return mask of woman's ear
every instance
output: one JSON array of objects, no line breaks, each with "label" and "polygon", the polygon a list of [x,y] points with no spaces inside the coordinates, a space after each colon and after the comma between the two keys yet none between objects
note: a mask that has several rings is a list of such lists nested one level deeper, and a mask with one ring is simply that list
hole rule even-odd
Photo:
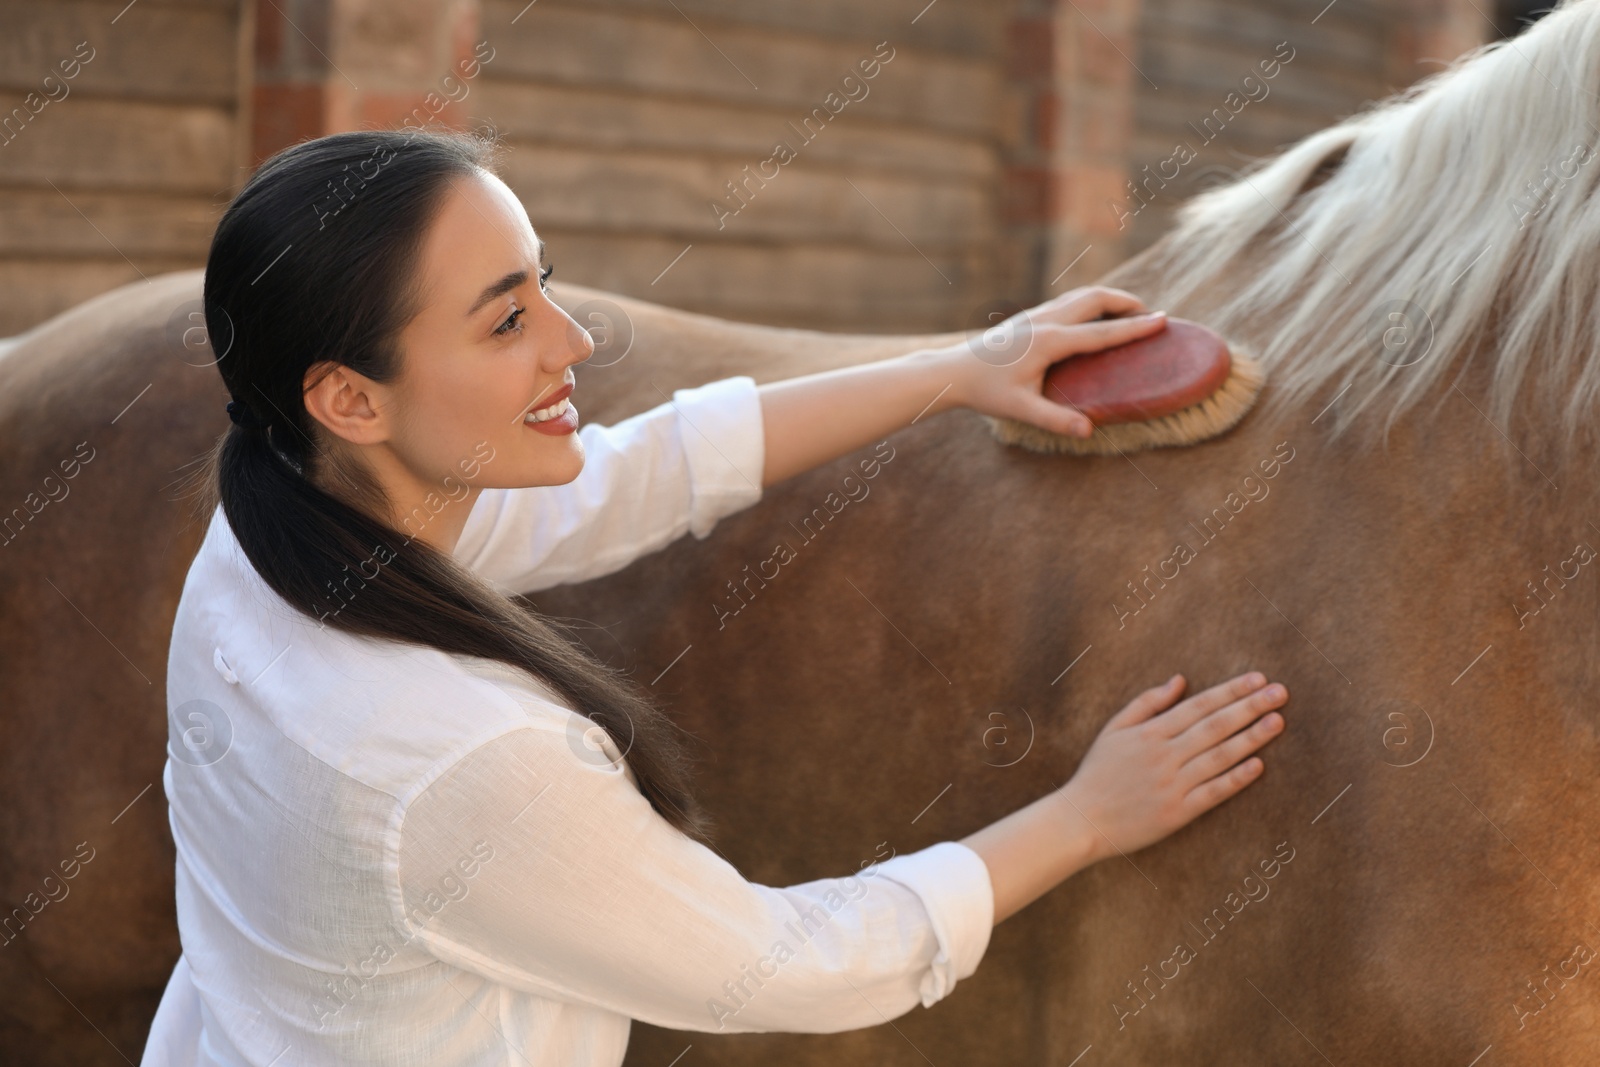
[{"label": "woman's ear", "polygon": [[329,361],[321,361],[308,368],[303,381],[303,397],[307,413],[333,435],[353,444],[374,444],[388,439],[391,434],[391,420],[388,414],[391,389],[343,365]]}]

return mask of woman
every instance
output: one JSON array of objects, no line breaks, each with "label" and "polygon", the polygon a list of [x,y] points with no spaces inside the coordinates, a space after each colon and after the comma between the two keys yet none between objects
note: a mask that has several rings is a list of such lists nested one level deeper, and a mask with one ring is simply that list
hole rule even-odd
[{"label": "woman", "polygon": [[705,843],[674,727],[637,688],[505,596],[604,574],[760,500],[762,488],[882,437],[920,414],[964,405],[1064,432],[1088,432],[1087,420],[1039,395],[1048,364],[1162,328],[1128,293],[1083,290],[1036,309],[1031,351],[1009,367],[995,367],[957,346],[762,386],[743,376],[710,383],[613,427],[578,426],[570,368],[593,352],[591,338],[542,291],[551,267],[519,201],[492,172],[494,146],[466,136],[360,131],[299,144],[266,161],[224,214],[205,272],[204,311],[235,423],[209,459],[210,526],[188,576],[172,634],[168,687],[174,730],[165,779],[175,842],[181,957],[155,1018],[146,1064],[619,1064],[633,1018],[687,1030],[828,1032],[866,1026],[938,1000],[978,966],[993,926],[1087,864],[1152,843],[1244,787],[1262,771],[1255,752],[1282,729],[1283,687],[1246,674],[1180,702],[1181,676],[1140,694],[1109,722],[1068,785],[968,837],[786,889],[750,884]]}]

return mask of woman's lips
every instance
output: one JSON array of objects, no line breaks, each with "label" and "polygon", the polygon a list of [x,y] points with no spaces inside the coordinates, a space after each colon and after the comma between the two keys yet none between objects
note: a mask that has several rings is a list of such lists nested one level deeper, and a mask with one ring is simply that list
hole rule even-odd
[{"label": "woman's lips", "polygon": [[558,436],[571,433],[577,429],[579,422],[577,408],[568,401],[565,411],[560,416],[544,421],[524,421],[525,426],[544,435]]},{"label": "woman's lips", "polygon": [[[524,413],[524,424],[529,427],[543,434],[557,436],[573,432],[578,426],[578,415],[576,409],[568,399],[573,390],[573,383],[566,383],[548,397],[535,402],[538,406]],[[534,411],[546,411],[553,408],[564,408],[558,416],[540,421],[533,418]]]},{"label": "woman's lips", "polygon": [[533,402],[523,413],[524,418],[533,412],[551,407],[570,396],[574,387],[574,383],[568,382],[547,395],[542,395]]}]

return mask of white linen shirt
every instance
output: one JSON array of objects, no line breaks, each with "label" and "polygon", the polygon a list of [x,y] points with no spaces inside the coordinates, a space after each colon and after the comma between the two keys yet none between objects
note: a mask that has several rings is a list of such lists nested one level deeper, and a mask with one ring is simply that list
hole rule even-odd
[{"label": "white linen shirt", "polygon": [[[342,633],[290,607],[254,571],[218,507],[188,574],[176,616],[168,664],[169,744],[164,780],[176,853],[177,916],[183,951],[156,1014],[143,1065],[619,1065],[633,1019],[685,1030],[831,1032],[869,1026],[938,1000],[975,969],[989,942],[994,902],[986,865],[969,847],[948,841],[838,877],[778,889],[749,882],[716,852],[676,831],[641,795],[615,741],[526,674],[492,661]],[[765,440],[754,380],[737,376],[675,393],[672,401],[611,427],[584,426],[585,468],[568,486],[483,490],[454,552],[457,560],[506,593],[522,593],[607,573],[760,500]]]}]

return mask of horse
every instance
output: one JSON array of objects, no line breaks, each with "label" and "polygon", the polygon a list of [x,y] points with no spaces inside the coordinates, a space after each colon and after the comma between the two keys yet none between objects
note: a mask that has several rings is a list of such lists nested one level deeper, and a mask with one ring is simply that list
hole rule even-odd
[{"label": "horse", "polygon": [[[1064,782],[1106,718],[1136,691],[1182,670],[1194,690],[1251,667],[1287,683],[1286,732],[1266,750],[1267,773],[1244,793],[1153,847],[1096,864],[997,928],[983,964],[944,1001],[869,1029],[830,1034],[725,1034],[676,1032],[636,1026],[628,1062],[1191,1064],[1278,1063],[1537,1064],[1568,1061],[1600,1037],[1592,965],[1600,938],[1600,892],[1584,882],[1600,860],[1580,821],[1596,804],[1596,556],[1600,519],[1586,491],[1600,457],[1587,418],[1600,385],[1600,208],[1592,159],[1600,78],[1600,0],[1562,5],[1512,43],[1488,46],[1409,91],[1311,137],[1190,202],[1167,237],[1100,280],[1218,330],[1269,370],[1260,402],[1235,429],[1194,446],[1086,458],[1005,448],[972,411],[920,419],[870,447],[767,489],[759,504],[605,578],[527,598],[659,698],[699,751],[698,790],[717,827],[712,844],[752,880],[788,885],[966,834]],[[0,887],[11,910],[0,947],[0,1060],[29,1064],[114,1062],[135,1052],[178,950],[159,775],[167,729],[160,667],[183,576],[203,529],[176,486],[221,429],[222,388],[194,326],[200,276],[188,271],[103,295],[29,332],[0,359],[0,485],[9,517],[0,559],[6,826]],[[607,421],[662,402],[672,389],[744,372],[761,382],[969,339],[969,335],[837,336],[733,324],[563,284],[556,299],[605,338],[574,393],[587,418]]]}]

